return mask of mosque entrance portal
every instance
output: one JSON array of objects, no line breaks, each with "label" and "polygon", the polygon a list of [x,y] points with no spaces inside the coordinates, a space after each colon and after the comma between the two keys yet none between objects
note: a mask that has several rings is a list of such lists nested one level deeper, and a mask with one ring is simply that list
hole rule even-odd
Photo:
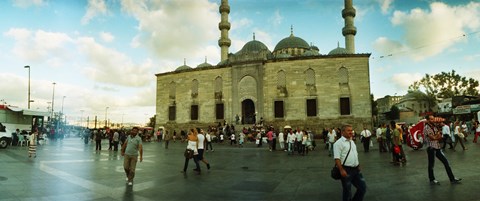
[{"label": "mosque entrance portal", "polygon": [[255,107],[254,103],[251,99],[247,99],[243,101],[242,102],[242,124],[254,124],[256,120],[255,111]]}]

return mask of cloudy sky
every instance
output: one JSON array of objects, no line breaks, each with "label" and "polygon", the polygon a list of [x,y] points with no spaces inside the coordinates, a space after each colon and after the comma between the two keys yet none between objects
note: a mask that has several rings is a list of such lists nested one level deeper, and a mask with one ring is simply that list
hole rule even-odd
[{"label": "cloudy sky", "polygon": [[[128,122],[145,123],[155,112],[155,74],[174,70],[186,60],[187,65],[194,67],[206,60],[212,64],[217,64],[221,56],[217,43],[220,33],[218,26],[220,19],[218,8],[220,0],[128,0],[6,0],[0,2],[0,90],[0,99],[8,104],[27,108],[28,70],[23,66],[31,65],[31,109],[47,110],[51,103],[55,81],[54,109],[59,112],[63,108],[68,120],[75,122],[82,117],[98,115],[102,120],[108,107],[108,118],[114,122]],[[461,75],[480,80],[480,2],[463,0],[353,0],[357,13],[355,24],[358,30],[355,41],[357,53],[371,53],[370,64],[371,91],[376,98],[394,94],[401,95],[405,94],[409,85],[427,74],[433,74],[454,69]],[[295,35],[319,47],[321,55],[337,47],[337,43],[344,47],[344,39],[341,33],[344,23],[341,13],[343,0],[230,0],[231,12],[228,18],[232,24],[230,35],[233,44],[228,51],[235,53],[256,34],[256,39],[264,43],[272,50],[278,41],[289,36],[291,25]]]}]

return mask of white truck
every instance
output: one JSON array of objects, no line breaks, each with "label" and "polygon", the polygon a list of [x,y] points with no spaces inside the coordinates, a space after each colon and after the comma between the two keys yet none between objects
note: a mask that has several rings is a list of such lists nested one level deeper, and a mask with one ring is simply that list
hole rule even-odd
[{"label": "white truck", "polygon": [[12,139],[12,132],[5,126],[1,124],[0,125],[0,149],[3,149],[7,147],[11,143]]}]

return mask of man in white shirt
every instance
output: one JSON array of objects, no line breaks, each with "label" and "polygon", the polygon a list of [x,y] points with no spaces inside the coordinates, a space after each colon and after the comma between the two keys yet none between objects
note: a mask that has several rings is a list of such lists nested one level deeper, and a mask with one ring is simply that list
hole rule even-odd
[{"label": "man in white shirt", "polygon": [[331,129],[328,133],[327,135],[328,139],[329,147],[328,145],[329,151],[329,156],[332,156],[333,154],[333,146],[336,140],[337,140],[336,138],[336,134],[335,129]]},{"label": "man in white shirt", "polygon": [[206,134],[205,139],[206,137],[206,146],[205,148],[208,153],[209,149],[208,149],[210,146],[210,150],[213,152],[214,150],[212,146],[212,137],[210,133],[212,131],[208,131]]},{"label": "man in white shirt", "polygon": [[370,131],[364,126],[364,128],[360,134],[362,138],[362,142],[364,147],[364,151],[367,152],[369,152],[369,150],[371,135],[372,135]]},{"label": "man in white shirt", "polygon": [[303,131],[301,131],[298,127],[297,130],[295,134],[296,138],[296,149],[300,155],[302,152],[302,145],[303,135]]},{"label": "man in white shirt", "polygon": [[279,144],[281,149],[285,151],[286,151],[284,145],[285,144],[284,133],[280,130],[278,138]]},{"label": "man in white shirt", "polygon": [[[366,192],[366,184],[361,171],[358,158],[358,153],[355,144],[352,139],[353,134],[353,130],[351,125],[342,125],[341,131],[342,137],[335,142],[334,147],[334,157],[336,166],[339,168],[341,176],[341,180],[343,191],[343,200],[349,200],[362,201]],[[351,187],[352,185],[356,187],[356,192],[352,200],[352,196]]]},{"label": "man in white shirt", "polygon": [[384,152],[386,151],[383,145],[384,143],[382,137],[382,126],[380,125],[378,125],[378,128],[376,130],[376,138],[379,145],[379,150],[380,152]]},{"label": "man in white shirt", "polygon": [[[198,151],[198,155],[194,155],[195,158],[196,156],[198,161],[202,161],[207,167],[207,169],[210,169],[210,165],[206,159],[204,157],[204,149],[206,145],[206,142],[203,129],[199,129],[197,128],[198,133],[197,137],[198,139],[198,143],[197,147]],[[194,169],[199,172],[200,172],[200,169]]]},{"label": "man in white shirt", "polygon": [[442,150],[445,150],[446,144],[449,144],[450,146],[449,150],[450,149],[453,149],[452,138],[449,126],[443,122],[441,122],[442,129],[443,141],[444,142],[442,148]]}]

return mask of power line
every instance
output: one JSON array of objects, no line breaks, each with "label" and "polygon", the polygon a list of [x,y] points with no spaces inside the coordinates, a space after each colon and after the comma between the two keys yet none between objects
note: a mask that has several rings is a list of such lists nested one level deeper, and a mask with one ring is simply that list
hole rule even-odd
[{"label": "power line", "polygon": [[372,57],[372,59],[383,59],[387,57],[390,57],[395,56],[399,54],[402,54],[410,52],[428,47],[437,45],[448,42],[456,40],[473,35],[480,33],[480,31],[476,31],[476,32],[465,33],[459,36],[454,37],[449,39],[446,39],[442,41],[438,41],[433,43],[421,45],[413,48],[408,49],[410,50],[406,50],[390,53],[391,54],[382,55],[378,57]]}]

